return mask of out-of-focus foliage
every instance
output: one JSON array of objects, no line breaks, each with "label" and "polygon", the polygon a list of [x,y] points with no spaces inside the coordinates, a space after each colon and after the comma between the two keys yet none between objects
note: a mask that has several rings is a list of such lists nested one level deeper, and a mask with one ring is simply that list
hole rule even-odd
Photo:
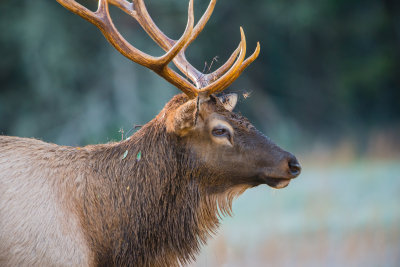
[{"label": "out-of-focus foliage", "polygon": [[[353,1],[333,0],[318,1],[300,0],[248,0],[219,0],[213,15],[204,31],[187,52],[189,60],[201,70],[217,56],[219,61],[213,63],[212,70],[226,60],[239,41],[239,26],[243,26],[247,35],[248,51],[253,50],[257,41],[261,42],[261,56],[229,90],[240,93],[251,92],[251,96],[239,104],[239,110],[247,116],[263,131],[289,146],[321,138],[336,140],[346,135],[356,136],[362,145],[373,129],[398,129],[400,118],[400,2],[395,0],[357,0]],[[35,137],[63,144],[78,145],[101,142],[120,138],[119,129],[123,128],[126,132],[136,124],[142,124],[151,119],[177,90],[156,75],[124,58],[107,43],[97,28],[61,7],[55,0],[9,1],[0,2],[0,134]],[[146,1],[151,14],[162,30],[176,39],[183,32],[186,20],[187,1],[179,0],[157,1]],[[153,55],[161,55],[161,51],[131,18],[112,7],[114,21],[123,34],[137,47]],[[195,4],[197,19],[202,14],[209,2],[197,0]],[[83,4],[95,10],[96,1],[81,0]]]}]

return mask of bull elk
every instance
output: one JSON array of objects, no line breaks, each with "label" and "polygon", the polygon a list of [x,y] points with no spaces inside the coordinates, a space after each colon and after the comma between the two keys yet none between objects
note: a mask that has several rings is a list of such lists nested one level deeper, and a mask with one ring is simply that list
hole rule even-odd
[{"label": "bull elk", "polygon": [[[245,59],[246,47],[245,35],[240,28],[241,42],[225,64],[211,74],[202,74],[186,60],[184,51],[203,29],[214,8],[216,0],[212,0],[198,23],[194,28],[193,1],[189,2],[187,27],[179,40],[171,40],[157,27],[149,15],[143,0],[98,0],[98,10],[93,12],[73,0],[57,0],[61,5],[97,26],[112,45],[127,58],[150,69],[184,92],[172,98],[157,116],[128,139],[120,142],[82,147],[59,146],[32,139],[0,136],[0,266],[178,266],[190,262],[211,233],[218,227],[220,214],[230,214],[232,200],[246,189],[263,184],[276,188],[286,187],[292,178],[299,176],[301,168],[294,156],[280,148],[262,134],[244,117],[233,112],[238,97],[234,94],[217,95],[229,86],[259,54],[259,44],[251,56]],[[109,4],[114,5],[138,21],[147,33],[166,53],[159,57],[150,56],[135,48],[124,39],[115,27],[109,15]],[[168,66],[171,60],[187,79],[177,73]]]}]

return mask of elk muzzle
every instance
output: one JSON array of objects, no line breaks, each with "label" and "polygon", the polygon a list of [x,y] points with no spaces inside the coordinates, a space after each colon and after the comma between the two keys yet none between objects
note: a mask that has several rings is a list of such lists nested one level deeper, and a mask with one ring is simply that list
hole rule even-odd
[{"label": "elk muzzle", "polygon": [[299,176],[301,172],[301,166],[295,156],[288,152],[284,152],[285,156],[279,162],[276,167],[272,168],[267,168],[263,170],[261,176],[264,182],[269,186],[278,189],[280,189],[288,186],[291,180]]}]

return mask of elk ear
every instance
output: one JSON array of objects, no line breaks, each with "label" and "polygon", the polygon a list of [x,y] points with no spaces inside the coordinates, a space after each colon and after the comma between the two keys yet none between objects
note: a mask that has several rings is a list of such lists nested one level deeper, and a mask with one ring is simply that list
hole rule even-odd
[{"label": "elk ear", "polygon": [[173,113],[169,117],[167,121],[167,132],[173,132],[180,136],[186,135],[189,131],[191,129],[195,126],[198,114],[198,107],[197,103],[198,103],[197,99],[193,99],[195,100],[190,100],[182,105]]},{"label": "elk ear", "polygon": [[225,109],[229,110],[227,111],[232,111],[235,107],[237,103],[238,99],[238,95],[235,93],[229,93],[231,94],[227,94],[220,96],[218,96],[218,98],[223,105]]}]

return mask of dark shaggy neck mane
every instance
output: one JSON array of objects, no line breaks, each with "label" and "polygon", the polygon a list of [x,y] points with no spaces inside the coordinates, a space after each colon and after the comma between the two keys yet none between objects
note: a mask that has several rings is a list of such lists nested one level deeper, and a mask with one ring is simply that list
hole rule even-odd
[{"label": "dark shaggy neck mane", "polygon": [[192,260],[210,233],[214,232],[218,225],[219,211],[230,214],[231,200],[239,190],[234,190],[225,194],[210,194],[200,184],[202,178],[213,175],[195,161],[192,152],[175,136],[166,132],[164,113],[162,112],[128,140],[120,143],[88,147],[90,158],[87,177],[82,214],[84,228],[93,251],[95,260],[98,265],[135,266],[174,266],[187,263]]}]

